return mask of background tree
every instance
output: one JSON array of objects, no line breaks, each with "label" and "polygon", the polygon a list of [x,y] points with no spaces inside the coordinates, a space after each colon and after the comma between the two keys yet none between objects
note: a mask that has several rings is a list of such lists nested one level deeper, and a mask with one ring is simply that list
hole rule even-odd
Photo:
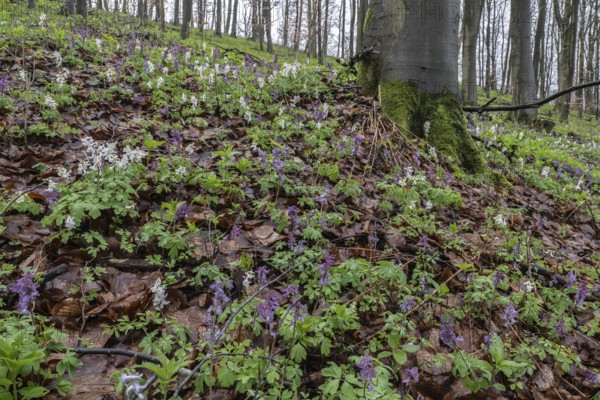
[{"label": "background tree", "polygon": [[464,5],[462,29],[461,28],[462,46],[462,93],[465,103],[470,104],[477,104],[477,43],[479,31],[479,27],[483,8],[484,0],[465,0]]},{"label": "background tree", "polygon": [[[575,70],[575,56],[577,41],[577,24],[580,0],[565,0],[562,15],[559,0],[554,0],[554,16],[557,23],[560,37],[560,46],[558,58],[558,90],[561,91],[573,86],[573,82]],[[571,93],[558,99],[556,104],[556,108],[559,113],[561,122],[567,121],[569,116]]]},{"label": "background tree", "polygon": [[[458,34],[460,15],[460,1],[430,0],[415,2],[392,0],[373,0],[367,17],[364,44],[368,49],[373,45],[374,51],[369,54],[359,67],[359,82],[365,91],[380,98],[382,109],[389,117],[401,126],[427,138],[430,144],[468,171],[479,171],[482,167],[482,161],[470,136],[466,130],[466,122],[459,102],[456,97],[459,93],[458,78],[458,57],[459,45]],[[428,129],[423,128],[428,121]]]},{"label": "background tree", "polygon": [[183,0],[183,16],[180,33],[180,37],[183,39],[187,39],[189,35],[189,26],[192,15],[192,11],[193,5],[192,0]]},{"label": "background tree", "polygon": [[[511,23],[510,32],[511,44],[510,63],[511,61],[513,104],[526,104],[536,101],[537,86],[535,81],[531,48],[531,17],[532,13],[531,4],[531,0],[511,0]],[[530,121],[536,118],[537,112],[535,108],[530,108],[517,111],[517,118],[522,121]]]}]

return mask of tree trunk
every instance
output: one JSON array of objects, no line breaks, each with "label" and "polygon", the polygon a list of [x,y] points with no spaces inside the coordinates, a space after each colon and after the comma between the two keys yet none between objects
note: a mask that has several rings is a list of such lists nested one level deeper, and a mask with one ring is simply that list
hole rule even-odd
[{"label": "tree trunk", "polygon": [[233,10],[231,26],[231,31],[230,35],[233,37],[237,37],[237,20],[238,6],[239,0],[233,0]]},{"label": "tree trunk", "polygon": [[316,50],[317,60],[319,64],[323,64],[322,52],[323,38],[323,30],[322,9],[322,5],[321,0],[315,0],[316,6],[317,20],[315,25],[316,27],[316,44],[317,42]]},{"label": "tree trunk", "polygon": [[321,60],[320,64],[323,64],[325,59],[327,55],[329,32],[329,27],[330,21],[329,17],[330,9],[330,0],[325,0],[325,11],[323,21],[322,37]]},{"label": "tree trunk", "polygon": [[180,12],[180,0],[175,0],[174,9],[174,20],[173,24],[176,26],[178,26],[180,22],[179,20]]},{"label": "tree trunk", "polygon": [[181,26],[180,35],[181,39],[186,40],[189,36],[189,24],[192,16],[193,0],[183,0],[183,17]]},{"label": "tree trunk", "polygon": [[[543,52],[544,52],[544,41],[546,25],[547,7],[547,0],[538,0],[538,16],[536,26],[533,61],[534,67],[534,78],[536,82],[540,82],[541,77],[544,75]],[[540,93],[544,90],[541,86],[538,90],[540,97],[545,97]]]},{"label": "tree trunk", "polygon": [[[575,57],[577,33],[577,25],[579,6],[579,0],[565,0],[564,5],[564,10],[561,16],[559,1],[554,0],[554,15],[559,29],[560,39],[560,46],[558,58],[558,71],[561,71],[558,75],[558,90],[561,91],[573,86],[574,73],[575,67]],[[567,122],[569,115],[571,94],[559,98],[556,104],[556,108],[559,113],[561,122]]]},{"label": "tree trunk", "polygon": [[[365,47],[364,40],[364,33],[366,24],[366,20],[369,8],[368,7],[368,0],[358,0],[357,25],[357,43],[356,48],[358,53]],[[416,4],[413,4],[412,7],[420,7]]]},{"label": "tree trunk", "polygon": [[354,36],[356,19],[357,5],[356,0],[349,0],[351,1],[350,5],[351,7],[350,24],[349,35],[350,33],[349,40],[349,52],[348,57],[353,57],[354,56],[354,52],[355,38]]},{"label": "tree trunk", "polygon": [[341,58],[345,58],[345,49],[346,45],[345,40],[345,35],[346,13],[346,0],[342,0],[341,9],[340,16],[341,14],[340,29],[340,42]]},{"label": "tree trunk", "polygon": [[[456,97],[460,92],[458,81],[458,58],[459,44],[458,35],[460,12],[458,4],[448,6],[447,0],[427,0],[418,2],[406,2],[394,0],[373,0],[365,25],[364,46],[374,49],[359,66],[359,81],[364,91],[380,97],[382,110],[396,123],[426,138],[430,144],[466,170],[473,172],[482,171],[482,160],[466,128],[466,122],[459,102]],[[424,127],[425,122],[429,122],[428,135]]]},{"label": "tree trunk", "polygon": [[227,5],[226,9],[227,14],[226,19],[224,31],[226,34],[230,31],[230,27],[232,10],[232,0],[227,0]]},{"label": "tree trunk", "polygon": [[271,4],[270,0],[263,0],[262,9],[262,13],[264,30],[266,34],[267,44],[267,52],[272,53],[273,51],[272,33],[271,20]]},{"label": "tree trunk", "polygon": [[[513,104],[526,104],[536,101],[537,87],[534,75],[531,46],[531,0],[511,0],[511,29],[510,27],[511,49],[510,57],[511,65],[511,70],[513,74],[512,81]],[[537,117],[537,110],[534,108],[516,111],[516,116],[521,121],[529,122]]]},{"label": "tree trunk", "polygon": [[221,36],[222,34],[222,1],[224,0],[216,0],[215,17],[215,35],[217,36]]},{"label": "tree trunk", "polygon": [[86,16],[87,14],[87,1],[85,0],[76,0],[76,13],[79,15]]},{"label": "tree trunk", "polygon": [[284,13],[283,30],[282,35],[283,33],[283,46],[287,48],[289,40],[290,12],[290,0],[285,0],[284,7]]},{"label": "tree trunk", "polygon": [[484,0],[465,0],[462,29],[462,42],[463,46],[462,61],[462,94],[464,101],[468,104],[477,104],[477,58],[476,56],[479,28],[484,2]]},{"label": "tree trunk", "polygon": [[[304,7],[303,8],[304,5],[303,0],[297,0],[296,14],[295,18],[294,39],[294,43],[293,48],[296,52],[299,50],[301,33],[301,27],[302,21],[301,17]],[[298,3],[299,1],[299,5],[298,7]]]}]

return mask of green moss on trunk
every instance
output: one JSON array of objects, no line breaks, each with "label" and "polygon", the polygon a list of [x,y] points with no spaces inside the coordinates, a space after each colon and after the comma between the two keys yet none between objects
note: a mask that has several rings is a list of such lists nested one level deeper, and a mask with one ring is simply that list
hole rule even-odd
[{"label": "green moss on trunk", "polygon": [[382,109],[388,117],[401,126],[414,132],[421,137],[425,136],[423,128],[425,122],[429,120],[430,128],[427,138],[428,143],[447,157],[449,161],[458,163],[464,170],[473,173],[479,173],[483,171],[483,163],[480,155],[472,139],[466,129],[466,122],[460,104],[451,93],[445,93],[434,95],[426,93],[420,93],[413,84],[401,81],[382,81],[380,86]]}]

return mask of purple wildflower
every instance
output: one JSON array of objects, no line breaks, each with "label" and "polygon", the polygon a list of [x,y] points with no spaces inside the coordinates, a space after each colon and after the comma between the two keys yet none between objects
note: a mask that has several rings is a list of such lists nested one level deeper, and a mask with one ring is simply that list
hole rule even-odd
[{"label": "purple wildflower", "polygon": [[5,75],[1,78],[0,79],[0,92],[3,92],[8,90],[9,84],[9,77],[6,75]]},{"label": "purple wildflower", "polygon": [[130,56],[134,53],[136,44],[135,45],[135,41],[129,41],[127,45],[127,52],[128,56]]},{"label": "purple wildflower", "polygon": [[175,56],[173,59],[173,66],[175,70],[178,70],[179,66],[179,61],[178,57]]},{"label": "purple wildflower", "polygon": [[244,233],[243,232],[242,228],[238,225],[235,225],[234,227],[233,225],[229,238],[231,240],[235,240]]},{"label": "purple wildflower", "polygon": [[346,148],[347,142],[346,138],[344,138],[338,143],[337,148],[338,152],[343,152]]},{"label": "purple wildflower", "polygon": [[431,253],[431,250],[429,244],[429,238],[427,234],[423,234],[425,235],[422,235],[419,241],[419,246],[421,250],[425,253]]},{"label": "purple wildflower", "polygon": [[60,200],[61,196],[60,192],[54,189],[52,190],[48,190],[44,191],[44,195],[47,203],[50,205],[54,204]]},{"label": "purple wildflower", "polygon": [[562,320],[561,318],[557,323],[553,325],[554,330],[557,337],[564,337],[566,333],[566,329],[563,318]]},{"label": "purple wildflower", "polygon": [[411,297],[406,297],[400,305],[400,310],[405,313],[410,312],[417,304],[415,300]]},{"label": "purple wildflower", "polygon": [[587,369],[584,373],[584,379],[590,381],[593,385],[597,385],[599,384],[598,373],[595,371],[591,369]]},{"label": "purple wildflower", "polygon": [[276,311],[281,304],[283,298],[281,294],[274,290],[267,291],[263,300],[257,305],[258,317],[263,319],[269,329],[269,332],[274,338],[277,334],[275,328],[277,324],[275,320],[275,315]]},{"label": "purple wildflower", "polygon": [[330,187],[326,187],[322,193],[315,199],[317,203],[321,204],[322,205],[327,205],[331,194],[331,189]]},{"label": "purple wildflower", "polygon": [[420,167],[421,163],[420,158],[420,153],[417,151],[413,153],[412,157],[413,163],[417,166],[415,167]]},{"label": "purple wildflower", "polygon": [[303,321],[308,314],[306,305],[302,304],[300,301],[300,296],[298,287],[294,285],[290,285],[282,291],[282,295],[286,298],[290,298],[291,306],[294,312],[292,319],[292,325],[299,321]]},{"label": "purple wildflower", "polygon": [[355,134],[353,140],[354,138],[355,144],[353,150],[351,154],[352,156],[356,156],[357,155],[362,142],[362,138],[357,134],[356,136]]},{"label": "purple wildflower", "polygon": [[177,209],[174,216],[174,220],[176,221],[185,219],[190,210],[188,205],[185,203],[181,205],[177,208]]},{"label": "purple wildflower", "polygon": [[173,145],[177,147],[180,147],[183,141],[183,135],[181,131],[177,130],[172,130],[170,133],[171,140]]},{"label": "purple wildflower", "polygon": [[495,287],[498,288],[499,284],[503,282],[506,278],[506,276],[502,271],[498,271],[494,274],[493,278],[493,282]]},{"label": "purple wildflower", "polygon": [[300,255],[305,251],[306,247],[306,242],[305,240],[301,240],[299,241],[298,241],[294,250],[294,251],[297,257],[298,256]]},{"label": "purple wildflower", "polygon": [[264,167],[268,166],[267,165],[267,161],[266,152],[260,149],[258,151],[258,155]]},{"label": "purple wildflower", "polygon": [[503,311],[501,318],[504,323],[504,328],[508,328],[516,323],[519,316],[519,313],[512,303],[509,303]]},{"label": "purple wildflower", "polygon": [[279,178],[280,182],[282,182],[284,178],[283,169],[284,171],[284,161],[282,157],[282,153],[281,149],[277,148],[276,148],[272,150],[273,164],[273,166]]},{"label": "purple wildflower", "polygon": [[566,287],[570,287],[576,283],[577,283],[577,277],[575,273],[571,270],[570,270],[567,275],[566,280]]},{"label": "purple wildflower", "polygon": [[167,105],[165,105],[161,110],[160,112],[163,117],[167,118],[169,113],[169,106]]},{"label": "purple wildflower", "polygon": [[451,183],[453,178],[451,174],[446,171],[445,172],[445,182],[446,184],[450,184]]},{"label": "purple wildflower", "polygon": [[413,368],[406,369],[404,372],[404,378],[402,381],[405,385],[409,385],[412,383],[418,383],[419,381],[419,371],[417,367],[413,367]]},{"label": "purple wildflower", "polygon": [[453,316],[449,314],[447,315],[443,315],[441,319],[440,334],[440,338],[444,344],[453,349],[458,343],[464,342],[464,338],[461,336],[457,336],[453,329],[455,325]]},{"label": "purple wildflower", "polygon": [[122,73],[121,74],[121,69],[123,64],[122,61],[119,60],[115,62],[114,68],[115,72],[120,76]]},{"label": "purple wildflower", "polygon": [[262,266],[257,269],[257,282],[262,286],[266,285],[268,281],[267,279],[267,275],[269,271],[269,269],[264,266]]},{"label": "purple wildflower", "polygon": [[586,298],[590,292],[590,290],[585,283],[584,283],[579,286],[579,287],[576,295],[574,301],[575,299],[576,304],[580,306],[583,306]]},{"label": "purple wildflower", "polygon": [[38,290],[39,286],[34,282],[32,273],[28,273],[19,279],[10,287],[10,291],[14,293],[18,294],[19,298],[17,309],[21,312],[26,315],[30,315],[31,313],[28,309],[32,304],[35,299],[39,294]]},{"label": "purple wildflower", "polygon": [[373,383],[372,383],[374,379],[377,375],[374,364],[374,358],[368,354],[365,354],[356,365],[359,370],[360,374],[360,380],[364,382],[369,384],[369,390],[374,391]]},{"label": "purple wildflower", "polygon": [[233,284],[228,280],[224,280],[222,281],[216,281],[211,284],[210,287],[213,291],[213,300],[211,305],[208,310],[209,314],[213,312],[215,316],[221,315],[223,311],[226,304],[230,301],[230,297],[224,292],[224,288],[231,289]]},{"label": "purple wildflower", "polygon": [[131,375],[123,374],[121,377],[121,385],[127,388],[125,392],[127,399],[132,399],[136,398],[142,400],[146,398],[143,393],[143,387],[140,382],[143,376],[142,374],[135,374]]},{"label": "purple wildflower", "polygon": [[323,285],[329,284],[329,271],[335,262],[335,259],[332,252],[329,248],[326,248],[323,253],[324,258],[324,262],[318,265],[321,276],[319,282],[320,286],[325,286]]},{"label": "purple wildflower", "polygon": [[290,224],[292,227],[299,224],[300,223],[299,216],[299,211],[297,207],[295,206],[289,206],[287,210],[288,217]]}]

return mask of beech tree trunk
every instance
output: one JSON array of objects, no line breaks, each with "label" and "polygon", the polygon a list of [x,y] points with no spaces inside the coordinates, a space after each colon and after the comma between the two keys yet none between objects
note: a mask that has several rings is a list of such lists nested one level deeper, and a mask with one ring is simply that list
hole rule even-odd
[{"label": "beech tree trunk", "polygon": [[189,36],[189,26],[192,15],[192,11],[193,5],[192,0],[183,0],[183,16],[180,33],[180,38],[186,40]]},{"label": "beech tree trunk", "polygon": [[[392,0],[373,0],[365,22],[364,47],[373,49],[360,64],[358,81],[364,91],[380,98],[382,110],[399,125],[427,139],[428,143],[467,171],[476,172],[482,169],[481,158],[466,128],[466,121],[457,97],[460,93],[458,82],[458,68],[460,3],[443,0],[425,0],[417,2]],[[424,128],[425,122],[429,122],[428,133]]]},{"label": "beech tree trunk", "polygon": [[263,0],[262,7],[262,14],[264,30],[266,34],[267,44],[267,52],[272,53],[273,49],[271,19],[271,4],[270,0]]},{"label": "beech tree trunk", "polygon": [[215,17],[215,35],[217,36],[221,36],[222,34],[222,1],[224,0],[216,0]]},{"label": "beech tree trunk", "polygon": [[175,0],[174,9],[174,20],[173,24],[176,26],[178,26],[180,22],[179,20],[180,14],[180,0]]},{"label": "beech tree trunk", "polygon": [[[544,75],[544,64],[543,60],[545,36],[547,9],[547,0],[538,0],[538,16],[536,26],[534,45],[533,63],[534,65],[534,78],[536,82],[540,82],[541,77]],[[542,95],[543,88],[540,83],[538,90],[540,97],[546,97]]]},{"label": "beech tree trunk", "polygon": [[477,104],[477,43],[479,31],[479,27],[483,8],[484,0],[465,0],[463,15],[462,33],[461,31],[463,48],[462,59],[462,96],[466,104]]},{"label": "beech tree trunk", "polygon": [[[554,0],[554,16],[559,29],[560,45],[558,60],[558,90],[561,91],[573,86],[573,82],[575,69],[575,57],[577,33],[577,24],[580,0],[565,0],[563,13],[561,14],[560,5],[558,0]],[[560,117],[560,122],[566,122],[569,116],[571,96],[570,94],[557,100],[556,107]]]},{"label": "beech tree trunk", "polygon": [[[536,101],[537,85],[534,77],[534,73],[531,46],[531,0],[511,0],[511,25],[510,32],[511,44],[510,63],[511,61],[512,80],[513,104],[527,104]],[[537,117],[537,110],[534,108],[517,111],[517,118],[522,121],[529,122]]]},{"label": "beech tree trunk", "polygon": [[233,37],[237,37],[237,20],[238,6],[239,0],[233,0],[233,10],[231,26],[231,31],[230,35]]}]

